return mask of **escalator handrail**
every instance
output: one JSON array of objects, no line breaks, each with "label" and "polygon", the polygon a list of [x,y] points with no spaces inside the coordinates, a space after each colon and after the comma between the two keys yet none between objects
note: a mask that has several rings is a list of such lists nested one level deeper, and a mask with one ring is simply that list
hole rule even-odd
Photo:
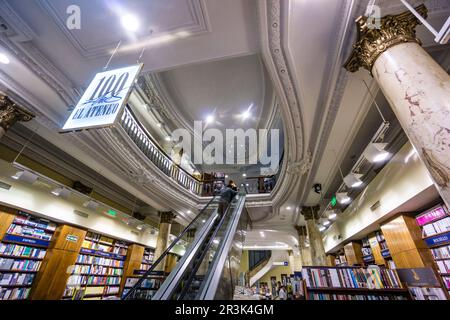
[{"label": "escalator handrail", "polygon": [[225,265],[225,260],[228,256],[229,252],[230,251],[236,230],[238,224],[245,204],[245,196],[240,196],[239,201],[234,211],[230,221],[229,226],[222,241],[219,246],[209,271],[205,279],[199,292],[198,297],[202,300],[212,300],[217,289],[218,284],[219,280],[218,279],[222,274],[223,269]]},{"label": "escalator handrail", "polygon": [[217,197],[218,196],[214,196],[188,225],[159,257],[157,259],[138,281],[122,298],[122,300],[125,300],[140,287],[143,282],[154,270],[159,263],[168,255],[170,251],[177,243],[187,232],[192,226],[206,210]]},{"label": "escalator handrail", "polygon": [[[207,246],[206,247],[200,255],[202,262],[213,243],[213,242],[218,232],[222,226],[224,222],[229,210],[231,207],[233,203],[229,203],[220,220],[208,242]],[[190,285],[198,270],[198,265],[196,269],[191,271],[191,274],[186,282],[185,286],[180,294],[178,300],[182,300],[189,289]]]}]

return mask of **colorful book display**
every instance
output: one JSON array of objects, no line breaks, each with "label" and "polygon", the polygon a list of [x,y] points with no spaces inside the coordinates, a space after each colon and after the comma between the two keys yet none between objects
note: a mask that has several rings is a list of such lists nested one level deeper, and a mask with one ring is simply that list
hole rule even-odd
[{"label": "colorful book display", "polygon": [[28,298],[33,282],[38,271],[46,254],[46,250],[56,229],[56,224],[43,219],[34,217],[24,212],[19,212],[8,229],[6,234],[0,243],[0,300],[23,300]]},{"label": "colorful book display", "polygon": [[416,218],[416,222],[422,229],[423,238],[426,244],[430,247],[437,269],[448,292],[450,295],[450,217],[448,209],[443,203],[423,213],[419,214]]},{"label": "colorful book display", "polygon": [[306,298],[312,300],[403,300],[407,299],[408,294],[407,290],[403,288],[396,271],[384,268],[374,267],[363,268],[359,267],[304,267],[302,270],[302,276],[305,281],[306,287]]},{"label": "colorful book display", "polygon": [[127,243],[103,236],[99,234],[88,232],[84,240],[76,263],[71,270],[71,276],[69,277],[63,299],[101,299],[108,296],[114,296],[119,294],[121,280],[128,247]]}]

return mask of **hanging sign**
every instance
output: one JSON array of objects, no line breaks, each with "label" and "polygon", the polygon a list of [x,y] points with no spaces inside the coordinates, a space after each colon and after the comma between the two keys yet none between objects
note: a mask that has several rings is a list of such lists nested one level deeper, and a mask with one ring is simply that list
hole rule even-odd
[{"label": "hanging sign", "polygon": [[123,108],[127,101],[134,83],[142,68],[142,64],[97,73],[86,90],[62,129],[64,131],[71,131],[90,128],[96,128],[110,126],[115,124],[122,112]]}]

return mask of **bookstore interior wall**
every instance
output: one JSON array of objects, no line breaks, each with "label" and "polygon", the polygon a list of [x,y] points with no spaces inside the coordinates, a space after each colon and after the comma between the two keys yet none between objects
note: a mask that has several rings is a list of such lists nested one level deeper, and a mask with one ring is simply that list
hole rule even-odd
[{"label": "bookstore interior wall", "polygon": [[[78,199],[58,197],[51,194],[52,189],[45,185],[38,182],[31,184],[15,180],[11,178],[17,170],[8,163],[0,159],[0,179],[13,187],[8,190],[0,188],[0,204],[20,209],[27,212],[33,213],[53,221],[75,225],[116,238],[150,247],[155,247],[156,241],[157,233],[152,235],[148,232],[139,232],[133,227],[128,226],[101,212],[89,210],[83,206],[83,201]],[[172,252],[179,254],[183,253],[183,248],[177,245]],[[90,214],[87,218],[77,215],[74,211],[76,210]]]},{"label": "bookstore interior wall", "polygon": [[[415,155],[414,150],[409,141],[391,160],[386,166],[371,182],[365,189],[340,216],[338,220],[325,232],[323,237],[325,250],[327,252],[334,250],[341,245],[347,243],[351,238],[368,233],[370,227],[376,225],[401,211],[412,211],[417,209],[422,205],[426,204],[439,196],[425,167],[419,158]],[[379,207],[372,211],[371,207],[379,201]],[[405,203],[412,207],[404,207]]]}]

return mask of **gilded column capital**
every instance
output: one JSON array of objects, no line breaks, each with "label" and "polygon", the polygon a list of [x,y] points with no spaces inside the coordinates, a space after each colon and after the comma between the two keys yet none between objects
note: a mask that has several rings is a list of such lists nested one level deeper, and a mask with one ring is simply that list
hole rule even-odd
[{"label": "gilded column capital", "polygon": [[303,206],[301,209],[301,214],[304,215],[306,221],[307,220],[315,220],[319,219],[319,215],[320,205],[316,205],[318,206]]},{"label": "gilded column capital", "polygon": [[160,212],[160,223],[165,223],[172,224],[173,221],[176,217],[177,216],[173,213],[169,211],[170,212]]},{"label": "gilded column capital", "polygon": [[[421,45],[421,41],[417,38],[415,29],[417,25],[421,24],[419,20],[409,11],[396,15],[388,15],[382,18],[380,22],[380,28],[375,28],[368,24],[368,17],[362,16],[357,19],[356,22],[358,32],[357,41],[353,46],[353,52],[346,62],[344,66],[349,72],[356,72],[362,67],[371,72],[374,64],[378,57],[389,48],[398,44],[409,42],[415,42]],[[428,11],[424,4],[423,4],[414,9],[426,19]]]},{"label": "gilded column capital", "polygon": [[30,112],[18,105],[14,102],[6,95],[0,94],[0,125],[5,131],[7,130],[18,121],[26,122],[32,120],[35,116]]}]

